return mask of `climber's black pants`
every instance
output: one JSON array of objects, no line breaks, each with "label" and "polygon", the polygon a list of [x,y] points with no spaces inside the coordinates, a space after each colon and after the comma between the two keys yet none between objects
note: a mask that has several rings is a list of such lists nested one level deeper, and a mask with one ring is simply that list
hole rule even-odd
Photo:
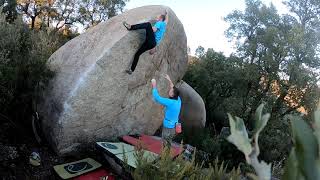
[{"label": "climber's black pants", "polygon": [[142,45],[138,50],[134,56],[134,58],[131,66],[131,70],[134,71],[137,65],[140,55],[148,50],[149,50],[155,47],[156,45],[155,35],[154,34],[151,23],[150,22],[139,24],[133,25],[132,24],[130,30],[146,29],[146,37],[145,41]]}]

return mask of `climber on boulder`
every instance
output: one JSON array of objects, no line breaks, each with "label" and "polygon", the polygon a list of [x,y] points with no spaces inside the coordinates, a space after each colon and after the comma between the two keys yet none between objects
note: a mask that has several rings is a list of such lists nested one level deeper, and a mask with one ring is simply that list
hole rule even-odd
[{"label": "climber on boulder", "polygon": [[166,30],[166,26],[168,22],[168,17],[167,12],[166,10],[165,15],[160,15],[157,17],[157,21],[153,27],[150,22],[147,22],[139,24],[131,25],[124,21],[123,24],[129,31],[133,30],[144,29],[146,30],[146,37],[145,41],[135,54],[134,57],[132,64],[130,69],[126,70],[127,73],[130,74],[134,71],[138,62],[140,55],[145,52],[149,50],[150,50],[149,54],[151,54],[155,53],[156,49],[155,50],[156,45],[158,45],[162,39]]},{"label": "climber on boulder", "polygon": [[176,123],[178,123],[180,111],[181,109],[181,100],[179,96],[179,90],[175,87],[170,78],[168,75],[165,75],[165,78],[168,80],[170,89],[169,90],[168,94],[169,98],[165,98],[160,96],[157,89],[156,84],[156,80],[152,78],[152,94],[155,101],[165,107],[165,116],[163,120],[162,137],[165,141],[166,145],[171,145],[172,140],[175,135],[175,129]]}]

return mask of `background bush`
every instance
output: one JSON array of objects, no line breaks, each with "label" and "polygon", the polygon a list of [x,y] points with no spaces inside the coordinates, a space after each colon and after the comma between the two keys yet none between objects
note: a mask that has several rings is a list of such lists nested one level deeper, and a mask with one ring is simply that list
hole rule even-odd
[{"label": "background bush", "polygon": [[47,67],[46,63],[51,54],[67,40],[62,38],[58,33],[40,30],[32,30],[19,18],[10,23],[6,21],[6,16],[1,13],[0,16],[0,114],[14,120],[21,121],[28,119],[35,101],[53,74]]},{"label": "background bush", "polygon": [[289,119],[291,115],[303,116],[309,123],[320,95],[319,82],[319,72],[314,70],[320,68],[320,60],[318,55],[320,20],[319,13],[315,10],[320,8],[320,1],[294,0],[288,0],[284,1],[291,13],[280,15],[272,4],[266,5],[259,0],[246,0],[246,7],[244,11],[235,10],[225,17],[225,21],[230,25],[225,34],[230,41],[236,42],[236,52],[228,57],[211,49],[206,49],[200,46],[196,51],[195,57],[190,57],[188,70],[183,80],[193,87],[201,96],[205,103],[207,115],[206,131],[192,135],[198,137],[184,137],[184,141],[196,146],[205,151],[210,152],[211,157],[217,156],[226,161],[230,158],[230,164],[235,165],[242,162],[238,157],[236,149],[221,139],[220,132],[223,127],[229,127],[226,113],[236,114],[243,119],[249,135],[253,133],[255,108],[261,103],[265,103],[265,110],[271,113],[269,122],[261,136],[260,142],[261,152],[259,157],[267,162],[280,162],[287,158],[292,145]]},{"label": "background bush", "polygon": [[159,158],[154,162],[147,161],[147,157],[143,157],[143,152],[136,152],[137,160],[137,167],[132,174],[135,179],[139,179],[143,180],[145,179],[164,180],[171,179],[178,180],[182,179],[199,180],[230,180],[228,179],[236,180],[240,180],[242,176],[239,168],[237,169],[233,169],[229,171],[223,162],[219,163],[217,159],[211,162],[207,168],[203,167],[202,163],[197,163],[194,155],[191,161],[183,160],[183,154],[174,159],[171,156],[169,150],[165,148],[162,152]]}]

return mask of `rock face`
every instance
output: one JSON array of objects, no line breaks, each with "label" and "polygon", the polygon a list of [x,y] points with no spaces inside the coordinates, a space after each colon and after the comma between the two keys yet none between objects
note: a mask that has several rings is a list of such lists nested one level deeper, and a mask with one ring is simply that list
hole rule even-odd
[{"label": "rock face", "polygon": [[180,114],[180,120],[182,123],[183,127],[193,128],[193,127],[197,128],[201,128],[205,127],[206,119],[206,112],[205,105],[202,98],[201,97],[193,88],[186,83],[182,81],[176,85],[179,90],[181,99],[182,99],[182,106]]},{"label": "rock face", "polygon": [[[172,10],[163,6],[145,6],[128,11],[90,29],[67,43],[53,54],[49,60],[49,67],[57,73],[51,81],[43,95],[43,99],[39,107],[40,114],[43,118],[43,129],[48,140],[59,154],[69,153],[93,142],[101,140],[112,140],[121,135],[137,133],[153,134],[162,122],[163,115],[162,108],[152,100],[150,80],[154,77],[158,80],[159,92],[163,95],[167,94],[167,83],[164,78],[160,78],[162,74],[169,74],[175,82],[182,78],[187,68],[187,41],[183,26]],[[135,72],[130,76],[123,71],[130,66],[135,53],[144,40],[144,30],[128,32],[121,22],[126,21],[131,24],[149,21],[164,13],[167,8],[169,20],[164,38],[158,46],[155,54],[151,55],[147,52],[141,55]]]}]

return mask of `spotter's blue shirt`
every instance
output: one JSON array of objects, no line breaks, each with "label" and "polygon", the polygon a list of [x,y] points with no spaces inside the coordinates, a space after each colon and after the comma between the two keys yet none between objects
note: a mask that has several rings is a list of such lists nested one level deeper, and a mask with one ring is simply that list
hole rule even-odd
[{"label": "spotter's blue shirt", "polygon": [[157,30],[155,33],[154,31],[156,43],[158,45],[162,39],[165,33],[166,29],[166,22],[162,21],[157,21],[154,26],[155,28],[156,26]]},{"label": "spotter's blue shirt", "polygon": [[156,88],[153,88],[152,93],[154,100],[165,107],[165,115],[163,121],[163,126],[166,128],[174,128],[179,119],[179,116],[181,108],[181,100],[179,96],[177,100],[173,99],[165,98],[160,96]]}]

